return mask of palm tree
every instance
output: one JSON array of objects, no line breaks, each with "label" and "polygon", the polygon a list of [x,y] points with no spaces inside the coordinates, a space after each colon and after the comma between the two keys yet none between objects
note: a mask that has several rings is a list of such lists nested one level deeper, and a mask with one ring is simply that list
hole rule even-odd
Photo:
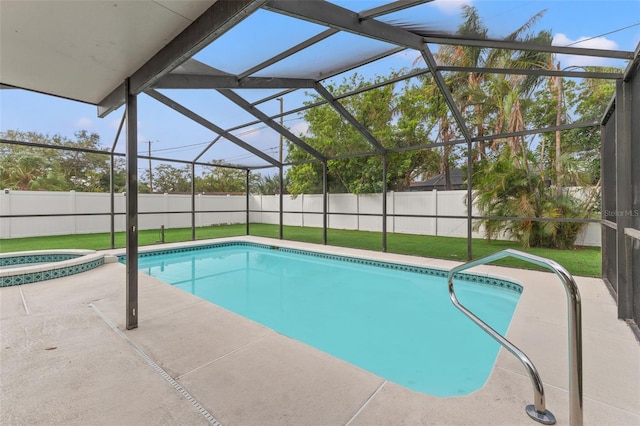
[{"label": "palm tree", "polygon": [[[585,218],[590,216],[592,200],[580,200],[567,194],[557,194],[546,183],[544,176],[530,152],[525,153],[530,157],[527,161],[534,163],[530,171],[517,166],[513,159],[524,155],[519,152],[512,152],[511,146],[506,146],[498,155],[494,161],[483,160],[474,174],[474,184],[477,190],[475,197],[478,209],[483,215],[503,217],[536,218]],[[532,220],[483,220],[476,223],[476,231],[483,227],[487,240],[496,239],[502,233],[521,242],[524,248],[540,247],[571,248],[583,224],[566,222],[547,222]]]},{"label": "palm tree", "polygon": [[49,161],[42,156],[19,151],[15,154],[5,156],[0,163],[0,187],[18,190],[42,190],[59,191],[68,190],[71,186],[59,168],[57,163]]},{"label": "palm tree", "polygon": [[[458,102],[459,109],[464,112],[471,108],[471,117],[469,117],[475,131],[475,136],[485,136],[484,118],[489,115],[494,106],[481,86],[485,80],[485,74],[481,72],[454,72],[447,75],[449,86],[453,88],[453,93]],[[480,68],[488,65],[488,52],[486,48],[471,46],[442,46],[434,56],[439,64],[454,66]],[[487,38],[488,28],[483,24],[475,7],[464,5],[463,10],[464,21],[458,29],[458,34],[462,36],[479,39]],[[476,142],[476,161],[485,157],[485,142]]]},{"label": "palm tree", "polygon": [[[280,183],[280,179],[278,174],[271,175],[260,175],[258,179],[256,179],[253,185],[252,192],[264,195],[274,195],[279,193]],[[288,183],[288,179],[285,174],[283,185],[286,190]]]},{"label": "palm tree", "polygon": [[[544,77],[538,76],[510,75],[501,75],[496,78],[503,83],[492,85],[497,89],[492,95],[501,105],[495,129],[496,133],[504,132],[512,133],[521,131],[525,129],[525,121],[523,117],[523,111],[527,102]],[[551,60],[551,54],[543,52],[520,52],[514,56],[507,52],[502,59],[505,68],[515,68],[542,69],[547,68]],[[526,37],[523,41],[539,44],[550,44],[552,35],[547,31],[543,31],[535,36]],[[515,153],[521,151],[524,137],[509,137],[508,142]]]},{"label": "palm tree", "polygon": [[[535,76],[485,74],[477,70],[477,72],[456,72],[448,74],[454,96],[460,109],[473,125],[475,136],[483,137],[491,127],[494,133],[524,131],[524,121],[522,116],[523,104],[522,99],[529,97],[542,78]],[[541,69],[547,68],[551,58],[550,54],[543,52],[515,51],[472,46],[443,46],[435,56],[439,64],[464,67],[485,68]],[[514,31],[504,38],[508,41],[520,41],[538,44],[551,44],[551,32],[541,31],[535,34],[526,34],[546,12],[543,10],[532,17]],[[481,39],[487,38],[488,30],[481,20],[475,7],[467,5],[463,7],[465,20],[458,30],[459,34],[466,37]],[[476,146],[476,161],[486,156],[486,143],[478,142]],[[513,152],[519,152],[522,138],[511,138],[507,141],[514,148]],[[498,148],[494,142],[493,149]]]}]

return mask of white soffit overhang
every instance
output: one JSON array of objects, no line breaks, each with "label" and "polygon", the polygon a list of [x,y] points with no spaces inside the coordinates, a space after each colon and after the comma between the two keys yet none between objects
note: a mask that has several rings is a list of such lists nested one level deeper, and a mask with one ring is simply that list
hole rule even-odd
[{"label": "white soffit overhang", "polygon": [[154,0],[128,0],[123,1],[87,0],[68,1],[52,0],[0,0],[0,83],[93,104],[97,104],[144,64],[213,4],[216,0]]}]

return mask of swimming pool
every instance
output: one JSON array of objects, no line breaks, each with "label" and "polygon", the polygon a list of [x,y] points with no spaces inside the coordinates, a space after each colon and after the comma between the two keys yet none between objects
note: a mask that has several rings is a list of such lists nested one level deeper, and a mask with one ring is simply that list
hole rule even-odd
[{"label": "swimming pool", "polygon": [[[306,343],[396,383],[416,391],[438,396],[466,395],[482,387],[491,372],[500,346],[456,309],[449,300],[445,271],[247,243],[222,243],[213,245],[140,253],[139,268],[154,277],[269,327],[282,334]],[[505,334],[523,288],[509,281],[464,274],[468,281],[456,280],[456,291],[460,300],[500,333]]]}]

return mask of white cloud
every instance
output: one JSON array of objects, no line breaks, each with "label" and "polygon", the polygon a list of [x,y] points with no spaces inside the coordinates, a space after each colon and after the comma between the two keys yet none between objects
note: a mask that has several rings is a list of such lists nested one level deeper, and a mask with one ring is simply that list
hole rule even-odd
[{"label": "white cloud", "polygon": [[81,118],[75,121],[73,126],[79,128],[84,129],[89,129],[93,127],[93,121],[90,119],[86,117],[81,117]]},{"label": "white cloud", "polygon": [[574,41],[562,33],[558,33],[554,36],[552,44],[558,46],[563,46],[572,45],[576,47],[587,48],[594,48],[599,49],[614,50],[618,49],[618,44],[614,41],[608,39],[604,37],[580,37]]},{"label": "white cloud", "polygon": [[[614,41],[608,39],[604,37],[598,37],[594,38],[588,37],[580,37],[574,40],[571,39],[562,33],[556,33],[553,38],[552,45],[557,46],[567,46],[583,48],[614,50],[618,49],[618,44]],[[566,55],[562,54],[557,56],[557,60],[560,61],[561,67],[564,68],[571,66],[606,66],[612,63],[611,59],[605,58],[597,58],[585,56],[571,55]]]},{"label": "white cloud", "polygon": [[307,135],[309,127],[309,123],[303,121],[293,125],[290,129],[294,134],[299,136],[303,136]]},{"label": "white cloud", "polygon": [[432,4],[443,13],[451,15],[458,13],[461,11],[463,5],[471,5],[473,0],[435,0]]}]

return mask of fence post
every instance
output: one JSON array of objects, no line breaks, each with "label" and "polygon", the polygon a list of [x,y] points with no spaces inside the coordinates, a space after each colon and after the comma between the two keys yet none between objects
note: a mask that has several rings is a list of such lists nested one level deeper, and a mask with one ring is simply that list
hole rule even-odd
[{"label": "fence post", "polygon": [[[196,199],[196,211],[201,211],[203,210],[202,203],[203,198],[201,193],[198,193]],[[196,227],[203,227],[203,214],[197,214],[195,215],[196,221]]]},{"label": "fence post", "polygon": [[330,207],[331,201],[330,203],[331,198],[331,194],[327,194],[326,197],[326,227],[327,229],[331,229],[330,219],[331,217],[330,213],[331,211],[331,205]]},{"label": "fence post", "polygon": [[434,205],[435,213],[434,211],[435,219],[435,236],[438,236],[438,193],[437,189],[434,188],[432,192],[433,194],[434,201]]},{"label": "fence post", "polygon": [[390,193],[392,198],[392,204],[391,202],[392,212],[392,233],[395,233],[396,216],[394,215],[396,214],[395,203],[396,199],[395,198],[395,191],[391,191]]},{"label": "fence post", "polygon": [[166,212],[170,211],[170,202],[169,197],[167,192],[163,193],[163,200],[164,208],[163,221],[162,225],[166,225],[169,229],[171,227],[170,224],[170,215]]},{"label": "fence post", "polygon": [[[4,189],[0,195],[0,215],[11,215],[11,192],[9,188]],[[11,230],[11,226],[13,219],[8,218],[2,220],[2,225],[0,225],[0,238],[12,238]]]},{"label": "fence post", "polygon": [[196,240],[196,208],[195,185],[195,163],[191,163],[191,183],[190,187],[191,191],[190,190],[191,212],[191,239],[192,241]]},{"label": "fence post", "polygon": [[76,191],[74,190],[70,190],[69,193],[69,212],[75,215],[71,216],[72,220],[72,234],[77,234],[77,216],[75,216],[77,212],[77,208]]},{"label": "fence post", "polygon": [[356,194],[356,230],[359,231],[360,229],[360,194]]}]

